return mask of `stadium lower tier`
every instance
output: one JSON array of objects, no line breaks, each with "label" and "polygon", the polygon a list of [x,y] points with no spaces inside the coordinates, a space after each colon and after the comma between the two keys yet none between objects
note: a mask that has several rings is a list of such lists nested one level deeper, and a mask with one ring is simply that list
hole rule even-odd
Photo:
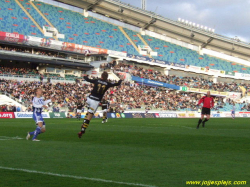
[{"label": "stadium lower tier", "polygon": [[[145,110],[146,106],[152,110],[175,111],[196,111],[200,109],[197,106],[197,101],[204,95],[195,93],[189,93],[172,91],[161,88],[156,88],[135,84],[128,82],[123,82],[121,86],[110,89],[105,95],[105,99],[110,101],[111,105],[111,110],[118,112],[126,110]],[[34,88],[42,86],[45,98],[49,98],[54,94],[56,98],[56,102],[55,106],[63,107],[68,109],[68,111],[74,111],[76,108],[76,103],[80,101],[84,102],[89,94],[92,86],[88,84],[59,83],[55,84],[47,83],[41,85],[40,82],[33,81],[33,82],[14,81],[8,80],[1,80],[0,92],[11,95],[20,101],[26,106],[28,111],[31,110],[31,102],[34,95]],[[231,111],[233,102],[232,100],[224,98],[215,98],[215,106],[213,110],[220,111]],[[246,111],[250,110],[250,105],[243,103],[236,103],[236,111]]]},{"label": "stadium lower tier", "polygon": [[[1,3],[0,20],[0,31],[6,32],[23,34],[29,36],[36,36],[42,38],[46,38],[38,27],[43,28],[43,26],[53,26],[58,30],[60,34],[65,34],[65,39],[58,39],[65,42],[73,43],[100,48],[123,52],[134,55],[139,55],[138,51],[137,51],[132,44],[133,42],[136,46],[148,44],[152,49],[152,50],[158,52],[158,56],[154,57],[155,59],[188,65],[203,67],[231,72],[237,72],[250,74],[250,67],[247,67],[206,55],[200,55],[195,51],[152,37],[146,35],[142,36],[144,42],[138,37],[136,32],[126,29],[121,30],[119,27],[110,23],[96,19],[92,17],[85,17],[80,13],[47,4],[40,2],[30,2],[27,0],[18,0],[21,4],[20,6],[14,1],[5,1]],[[22,10],[25,9],[35,20],[31,20],[29,16]],[[47,22],[41,15],[47,18],[50,23]]]}]

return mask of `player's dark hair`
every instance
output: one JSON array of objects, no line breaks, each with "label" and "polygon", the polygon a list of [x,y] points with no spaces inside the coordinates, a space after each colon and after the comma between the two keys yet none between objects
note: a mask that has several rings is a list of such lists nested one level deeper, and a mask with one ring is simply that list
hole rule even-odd
[{"label": "player's dark hair", "polygon": [[39,89],[42,89],[40,88],[35,88],[34,91],[35,95]]},{"label": "player's dark hair", "polygon": [[105,71],[104,71],[101,76],[101,78],[105,81],[107,81],[108,77],[108,73]]}]

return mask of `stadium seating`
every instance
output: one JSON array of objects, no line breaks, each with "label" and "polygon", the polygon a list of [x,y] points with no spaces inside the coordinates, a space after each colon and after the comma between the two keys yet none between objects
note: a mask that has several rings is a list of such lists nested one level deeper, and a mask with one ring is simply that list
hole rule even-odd
[{"label": "stadium seating", "polygon": [[157,59],[166,61],[171,62],[176,62],[178,63],[190,65],[202,67],[208,67],[212,69],[223,70],[233,72],[250,73],[250,67],[247,67],[216,58],[206,55],[200,56],[197,52],[190,49],[186,48],[155,38],[145,35],[141,37],[145,38],[144,39],[154,51],[158,52],[158,56]]},{"label": "stadium seating", "polygon": [[30,0],[19,0],[22,5],[27,11],[27,12],[31,14],[31,15],[40,26],[42,28],[44,26],[49,26],[49,25],[43,18],[35,9],[31,4],[29,1]]},{"label": "stadium seating", "polygon": [[122,33],[117,26],[101,21],[91,17],[85,17],[79,13],[68,10],[61,8],[52,6],[44,3],[38,2],[33,2],[37,7],[50,21],[58,30],[61,33],[65,35],[64,41],[67,42],[81,44],[94,47],[108,49],[118,51],[124,51],[133,54],[138,54],[136,50],[132,47],[128,40]]},{"label": "stadium seating", "polygon": [[20,7],[14,0],[8,0],[4,1],[1,1],[0,18],[0,31],[8,32],[12,33],[16,33],[33,36],[42,37],[43,37],[43,35],[30,19]]},{"label": "stadium seating", "polygon": [[74,75],[65,75],[65,79],[69,80],[73,80],[79,77],[76,76]]},{"label": "stadium seating", "polygon": [[[108,49],[117,51],[126,52],[129,54],[140,55],[120,30],[117,26],[108,23],[91,17],[85,17],[79,13],[40,2],[34,2],[34,4],[49,21],[58,29],[59,33],[64,34],[66,38],[58,40],[67,42],[81,44],[94,47]],[[144,39],[154,51],[158,52],[158,56],[153,58],[173,62],[177,62],[183,64],[198,66],[203,67],[208,67],[212,69],[223,70],[233,72],[247,73],[250,74],[250,67],[246,67],[235,63],[233,63],[206,55],[200,55],[195,51],[159,39],[144,35]],[[28,17],[14,0],[7,0],[1,3],[0,20],[0,30],[7,32],[16,32],[22,34],[46,38]],[[18,0],[32,16],[41,27],[48,24],[27,0]],[[135,32],[128,29],[124,29],[125,31],[137,46],[145,44],[137,36]]]},{"label": "stadium seating", "polygon": [[124,28],[124,30],[132,40],[138,48],[138,45],[145,45],[140,39],[137,35],[137,33],[131,30]]}]

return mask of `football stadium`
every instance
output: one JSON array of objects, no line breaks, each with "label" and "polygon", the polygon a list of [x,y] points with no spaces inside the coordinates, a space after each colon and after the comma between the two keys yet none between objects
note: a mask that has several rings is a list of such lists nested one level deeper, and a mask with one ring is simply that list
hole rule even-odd
[{"label": "football stadium", "polygon": [[250,128],[249,124],[250,112],[250,44],[237,37],[231,37],[217,33],[214,27],[210,27],[180,18],[174,20],[146,9],[147,0],[140,0],[141,7],[134,6],[123,0],[0,0],[0,7],[0,187],[62,187],[84,186],[89,187],[174,187],[197,186],[250,186],[249,156]]}]

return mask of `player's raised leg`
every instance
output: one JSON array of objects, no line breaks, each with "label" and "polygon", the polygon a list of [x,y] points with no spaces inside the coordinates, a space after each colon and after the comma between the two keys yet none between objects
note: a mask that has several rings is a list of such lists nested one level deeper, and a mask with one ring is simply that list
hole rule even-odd
[{"label": "player's raised leg", "polygon": [[78,137],[81,138],[82,136],[86,131],[86,130],[88,127],[92,118],[98,107],[100,102],[98,101],[93,100],[89,98],[87,98],[87,103],[89,106],[88,111],[84,119],[83,123],[81,127],[81,131],[78,133]]}]

